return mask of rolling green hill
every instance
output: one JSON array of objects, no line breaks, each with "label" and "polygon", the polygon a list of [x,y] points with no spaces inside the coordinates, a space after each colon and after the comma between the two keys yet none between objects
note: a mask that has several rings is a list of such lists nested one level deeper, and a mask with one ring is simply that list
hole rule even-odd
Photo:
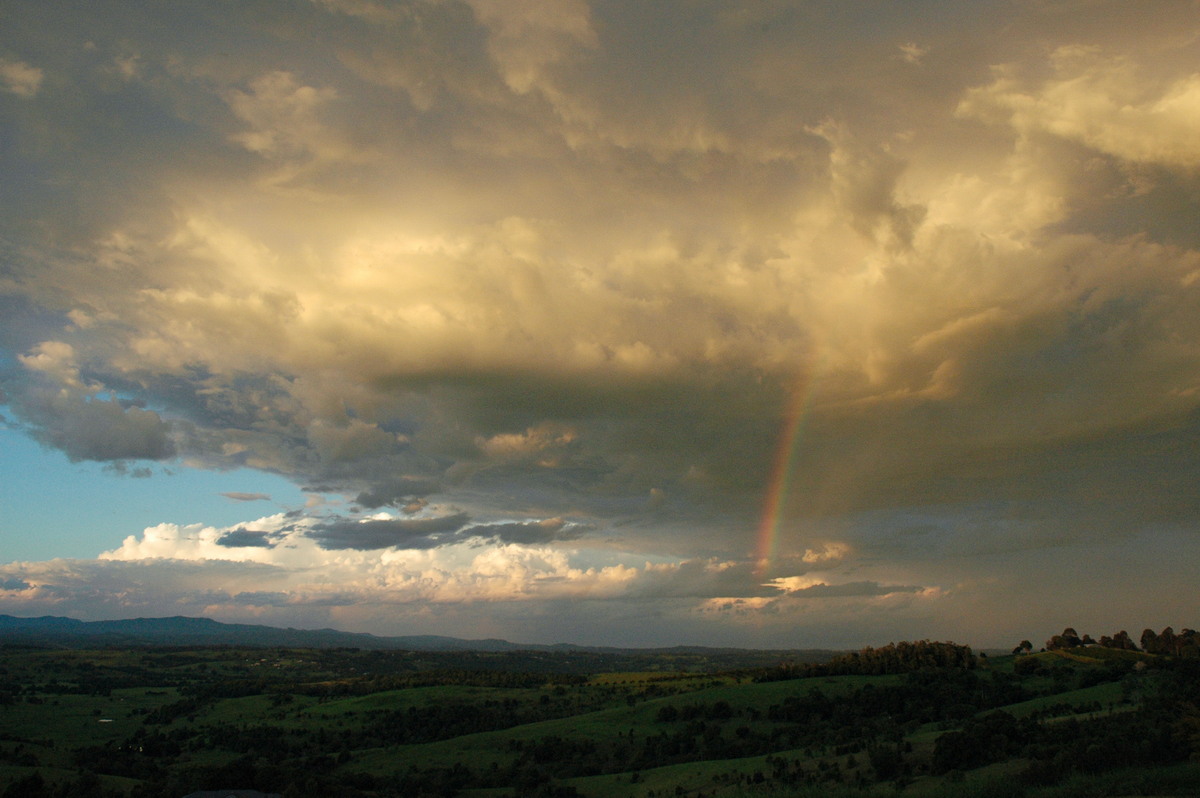
[{"label": "rolling green hill", "polygon": [[636,658],[628,671],[586,670],[599,662],[590,652],[554,652],[555,663],[485,652],[451,661],[424,654],[344,649],[200,647],[76,650],[0,646],[0,796],[179,797],[200,789],[251,788],[288,796],[464,796],[717,797],[832,795],[1195,795],[1200,773],[1190,759],[1200,752],[1200,659],[1085,647],[979,659],[963,647],[922,642],[871,649],[827,661],[722,671],[675,652]]}]

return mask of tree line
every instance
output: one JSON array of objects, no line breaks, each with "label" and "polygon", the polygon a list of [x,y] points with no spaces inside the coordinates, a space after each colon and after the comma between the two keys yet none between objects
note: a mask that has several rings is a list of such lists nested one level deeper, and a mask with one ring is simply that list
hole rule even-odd
[{"label": "tree line", "polygon": [[858,651],[840,655],[824,663],[783,663],[774,668],[763,671],[755,678],[759,681],[769,681],[827,676],[904,674],[925,669],[976,669],[979,661],[970,647],[949,642],[936,642],[921,640],[913,642],[904,641],[877,648],[868,647]]},{"label": "tree line", "polygon": [[[1169,625],[1158,633],[1147,627],[1140,637],[1140,648],[1126,631],[1122,630],[1111,636],[1103,635],[1097,640],[1085,633],[1081,637],[1072,626],[1065,628],[1061,634],[1052,635],[1046,642],[1043,650],[1050,651],[1090,646],[1131,651],[1138,651],[1159,656],[1200,657],[1200,633],[1186,627],[1177,633]],[[1031,653],[1034,646],[1027,640],[1023,640],[1012,652],[1017,655]]]}]

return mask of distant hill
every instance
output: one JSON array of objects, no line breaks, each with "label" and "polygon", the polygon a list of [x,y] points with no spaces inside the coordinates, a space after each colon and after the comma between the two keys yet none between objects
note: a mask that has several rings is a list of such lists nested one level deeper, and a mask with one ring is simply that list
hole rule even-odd
[{"label": "distant hill", "polygon": [[133,645],[176,646],[221,645],[264,647],[339,648],[424,650],[437,651],[472,650],[478,651],[551,650],[551,646],[520,645],[497,639],[468,640],[432,635],[386,637],[328,629],[308,630],[257,625],[221,623],[210,619],[180,616],[87,622],[65,617],[47,616],[28,618],[0,615],[0,643],[32,643],[76,648],[82,647]]},{"label": "distant hill", "polygon": [[[650,649],[630,649],[559,644],[550,645],[513,643],[502,639],[469,640],[435,635],[420,635],[388,637],[326,629],[310,630],[217,622],[211,619],[180,616],[103,621],[82,621],[65,617],[47,616],[23,618],[0,614],[0,644],[17,644],[72,648],[139,646],[221,646],[315,648],[353,648],[375,650],[505,652],[530,651],[573,653],[645,654],[649,653],[691,655],[733,653],[747,651],[742,649],[681,646]],[[761,655],[813,662],[825,661],[842,652],[812,649],[799,650],[757,651]]]}]

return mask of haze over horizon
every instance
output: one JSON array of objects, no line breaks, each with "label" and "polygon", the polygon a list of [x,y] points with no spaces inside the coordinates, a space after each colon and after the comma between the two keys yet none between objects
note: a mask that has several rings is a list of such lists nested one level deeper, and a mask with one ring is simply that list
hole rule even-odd
[{"label": "haze over horizon", "polygon": [[1200,1],[1026,0],[863,2],[568,0],[256,0],[247,3],[48,0],[0,7],[0,613],[97,619],[187,615],[238,623],[588,645],[848,648],[922,638],[1001,648],[1069,626],[1096,634],[1197,622],[1200,518]]}]

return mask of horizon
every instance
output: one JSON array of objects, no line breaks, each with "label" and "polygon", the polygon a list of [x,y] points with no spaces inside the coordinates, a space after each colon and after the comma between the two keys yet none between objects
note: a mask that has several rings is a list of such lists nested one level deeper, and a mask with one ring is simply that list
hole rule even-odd
[{"label": "horizon", "polygon": [[858,648],[890,640],[958,640],[1002,650],[1040,627],[1165,627],[1200,615],[1193,564],[1200,560],[1200,41],[1196,2],[1092,0],[746,3],[615,0],[264,0],[251,6],[66,0],[0,9],[0,417],[0,613],[98,618],[162,614],[283,627],[619,647]]},{"label": "horizon", "polygon": [[[16,616],[0,612],[0,618],[8,618],[18,621],[71,621],[83,624],[115,624],[140,621],[201,621],[224,626],[253,628],[258,627],[290,632],[309,633],[331,632],[351,636],[361,635],[381,640],[425,639],[430,638],[450,640],[460,643],[503,643],[514,646],[531,646],[537,648],[552,648],[607,649],[638,651],[684,649],[723,649],[754,651],[829,651],[850,652],[882,648],[903,643],[933,642],[963,645],[977,653],[997,652],[1007,653],[1013,648],[1004,646],[981,646],[957,640],[934,640],[930,638],[917,638],[909,640],[896,639],[855,648],[833,649],[818,647],[794,648],[779,648],[717,647],[685,642],[646,646],[625,647],[583,644],[566,640],[547,642],[516,641],[503,638],[469,638],[432,634],[407,634],[379,635],[368,632],[356,632],[330,627],[282,627],[269,624],[218,621],[205,616],[174,615],[170,616],[142,616],[122,618],[105,618],[87,621],[67,616],[44,615],[38,616]],[[1032,651],[1046,648],[1035,644]],[[1084,637],[1091,637],[1091,631],[1083,633]],[[139,645],[173,645],[168,643]],[[185,645],[201,645],[194,643]]]}]

